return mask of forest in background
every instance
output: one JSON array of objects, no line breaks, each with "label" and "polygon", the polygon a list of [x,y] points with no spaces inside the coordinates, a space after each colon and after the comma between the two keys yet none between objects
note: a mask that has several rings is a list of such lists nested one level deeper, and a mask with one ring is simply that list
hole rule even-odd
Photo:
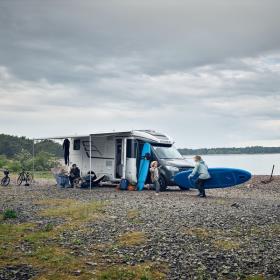
[{"label": "forest in background", "polygon": [[[33,164],[32,154],[33,152],[33,140],[29,139],[25,137],[20,137],[2,134],[0,134],[0,168],[7,168],[11,171],[17,172],[23,169],[28,170],[32,170]],[[34,155],[35,153],[34,161],[35,171],[44,171],[49,170],[57,164],[57,160],[62,157],[63,153],[62,146],[58,143],[54,142],[50,140],[46,140],[35,143],[34,148]]]}]

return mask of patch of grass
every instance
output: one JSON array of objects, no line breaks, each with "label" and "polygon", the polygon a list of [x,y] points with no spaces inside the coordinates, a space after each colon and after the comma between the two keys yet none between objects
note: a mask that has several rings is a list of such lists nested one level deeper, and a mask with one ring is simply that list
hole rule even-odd
[{"label": "patch of grass", "polygon": [[44,226],[43,231],[48,232],[52,231],[54,229],[54,225],[52,223],[48,223]]},{"label": "patch of grass", "polygon": [[217,199],[215,200],[215,204],[221,205],[225,205],[228,204],[228,201],[224,199],[218,198],[220,199]]},{"label": "patch of grass", "polygon": [[199,227],[195,228],[191,228],[186,230],[185,233],[185,234],[196,237],[202,240],[208,239],[213,233],[210,229],[202,228],[198,228]]},{"label": "patch of grass", "polygon": [[[241,244],[238,241],[236,233],[231,231],[225,231],[216,229],[206,228],[190,228],[185,231],[186,234],[197,238],[202,241],[207,241],[212,244],[215,248],[225,250],[235,250],[239,248]],[[234,240],[230,239],[232,238],[232,233],[234,236]]]},{"label": "patch of grass", "polygon": [[[71,251],[61,246],[60,241],[60,233],[65,232],[87,230],[87,223],[93,219],[98,218],[103,214],[102,210],[105,203],[95,202],[82,202],[69,199],[49,199],[45,200],[37,201],[37,205],[41,205],[43,208],[40,213],[46,217],[63,218],[61,225],[55,226],[50,222],[42,227],[35,223],[18,224],[0,223],[0,267],[4,267],[8,265],[16,265],[24,263],[32,265],[39,273],[36,279],[45,280],[70,280],[78,279],[82,280],[95,279],[90,268],[86,264],[87,261],[97,261],[81,256],[74,256]],[[76,246],[82,244],[82,241],[76,238],[73,242]]]},{"label": "patch of grass", "polygon": [[141,264],[143,265],[129,266],[116,266],[108,268],[105,269],[100,271],[97,275],[97,280],[161,280],[166,279],[166,276],[165,272],[163,272],[155,268],[155,266],[150,264]]},{"label": "patch of grass", "polygon": [[135,224],[139,224],[143,222],[140,219],[140,214],[139,210],[135,209],[132,209],[127,212],[127,217],[129,222]]},{"label": "patch of grass", "polygon": [[34,227],[34,224],[28,223],[17,224],[13,224],[1,223],[0,226],[0,245],[10,242],[14,242],[18,240],[28,231]]},{"label": "patch of grass", "polygon": [[13,219],[17,218],[17,214],[15,210],[11,209],[6,209],[5,211],[4,209],[3,215],[3,219],[5,220],[9,219]]},{"label": "patch of grass", "polygon": [[[83,257],[77,257],[71,254],[69,250],[61,247],[54,242],[46,241],[50,236],[50,232],[35,231],[30,233],[25,231],[25,227],[12,227],[13,239],[9,236],[9,243],[6,236],[4,241],[5,250],[0,253],[0,267],[4,267],[8,265],[14,265],[26,263],[31,265],[40,272],[40,273],[37,279],[54,280],[67,279],[77,279],[77,276],[72,275],[76,269],[80,271],[79,279],[92,279],[88,275],[84,268],[85,261]],[[32,244],[31,250],[23,251],[16,249],[17,244],[19,244],[23,241]],[[8,232],[9,228],[5,228],[5,232]]]},{"label": "patch of grass", "polygon": [[137,231],[133,232],[128,232],[122,235],[118,238],[118,242],[120,246],[136,246],[141,244],[145,242],[145,236],[144,232],[140,232]]},{"label": "patch of grass", "polygon": [[[34,267],[39,269],[41,273],[36,279],[45,280],[58,280],[62,279],[66,280],[75,279],[92,279],[92,275],[87,272],[85,268],[85,258],[77,257],[71,254],[70,251],[54,244],[47,246],[41,246],[36,248],[36,250],[29,254],[24,257],[25,261],[30,264]],[[79,271],[79,275],[75,275],[75,271]]]},{"label": "patch of grass", "polygon": [[0,254],[0,265],[9,263],[10,260],[15,258],[15,246],[16,246],[21,242],[23,237],[30,232],[34,225],[30,223],[16,224],[0,223],[0,249],[1,247]]},{"label": "patch of grass", "polygon": [[54,267],[59,267],[67,265],[74,260],[74,257],[67,252],[66,250],[61,248],[54,245],[50,245],[52,246],[41,246],[36,249],[33,253],[29,255],[32,258],[36,258],[32,261],[37,262],[46,261]]},{"label": "patch of grass", "polygon": [[128,219],[133,220],[139,218],[140,214],[139,210],[135,209],[132,209],[128,211],[127,214]]},{"label": "patch of grass", "polygon": [[236,241],[228,240],[215,240],[214,242],[213,240],[213,244],[217,249],[228,250],[235,250],[239,248],[240,247],[240,243]]},{"label": "patch of grass", "polygon": [[23,239],[25,240],[23,241],[31,242],[29,243],[35,244],[39,242],[43,242],[41,241],[48,239],[52,237],[49,232],[41,231],[33,231],[35,232],[31,232],[31,233],[26,235]]},{"label": "patch of grass", "polygon": [[280,224],[270,224],[272,225],[268,225],[260,227],[252,227],[250,230],[250,234],[254,235],[258,235],[275,236],[280,235]]},{"label": "patch of grass", "polygon": [[83,243],[81,239],[74,239],[72,242],[72,244],[77,245],[81,245]]},{"label": "patch of grass", "polygon": [[196,277],[198,280],[202,280],[211,279],[211,277],[207,274],[206,267],[202,264],[200,265],[199,265],[196,271]]},{"label": "patch of grass", "polygon": [[280,235],[280,224],[272,224],[269,228],[273,234]]},{"label": "patch of grass", "polygon": [[83,202],[71,199],[51,199],[39,201],[36,203],[44,206],[48,206],[48,208],[42,210],[40,214],[47,217],[56,217],[63,218],[68,221],[73,222],[77,221],[78,222],[86,222],[98,218],[102,212],[103,206],[105,205],[104,202]]}]

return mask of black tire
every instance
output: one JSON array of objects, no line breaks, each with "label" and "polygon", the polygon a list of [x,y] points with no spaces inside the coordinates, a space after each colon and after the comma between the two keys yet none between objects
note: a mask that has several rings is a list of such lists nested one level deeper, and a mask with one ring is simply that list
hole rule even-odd
[{"label": "black tire", "polygon": [[189,188],[184,188],[179,186],[180,190],[183,191],[189,191],[191,189]]},{"label": "black tire", "polygon": [[3,179],[2,177],[1,184],[3,186],[8,186],[10,182],[10,178],[8,177],[4,177]]},{"label": "black tire", "polygon": [[160,187],[160,191],[166,191],[167,187],[167,185],[165,177],[162,175],[160,175],[159,180]]},{"label": "black tire", "polygon": [[17,184],[19,187],[22,183],[24,179],[24,176],[23,175],[19,175],[18,179],[17,180]]},{"label": "black tire", "polygon": [[26,182],[27,184],[31,184],[33,181],[33,176],[30,172],[29,174],[27,174],[26,178]]},{"label": "black tire", "polygon": [[73,185],[75,188],[80,187],[80,182],[82,182],[81,178],[76,178],[75,180],[74,178]]}]

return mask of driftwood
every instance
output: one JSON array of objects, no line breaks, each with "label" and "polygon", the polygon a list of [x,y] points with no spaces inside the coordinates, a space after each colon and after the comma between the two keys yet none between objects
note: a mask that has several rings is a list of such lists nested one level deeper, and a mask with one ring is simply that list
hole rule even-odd
[{"label": "driftwood", "polygon": [[266,184],[271,182],[272,180],[273,182],[273,176],[275,165],[273,165],[270,177],[268,180],[265,180],[261,181],[261,183]]}]

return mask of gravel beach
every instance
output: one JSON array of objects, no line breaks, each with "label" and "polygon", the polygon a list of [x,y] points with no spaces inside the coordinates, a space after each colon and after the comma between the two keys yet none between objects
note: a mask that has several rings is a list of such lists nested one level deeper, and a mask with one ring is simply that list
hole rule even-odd
[{"label": "gravel beach", "polygon": [[[195,190],[181,191],[175,187],[156,196],[154,191],[117,191],[113,188],[104,187],[91,190],[71,189],[61,189],[54,186],[51,180],[39,180],[31,186],[18,186],[0,187],[0,210],[3,216],[0,223],[3,229],[14,238],[7,239],[4,232],[0,233],[0,279],[165,279],[280,279],[280,175],[267,185],[260,182],[268,177],[256,176],[249,182],[234,188],[210,190],[206,199],[198,198]],[[56,255],[64,254],[60,264],[64,261],[70,265],[67,269],[61,267],[50,269],[45,262],[53,262],[53,268],[57,263],[49,252],[45,260],[40,257],[45,254],[40,251],[45,247],[51,247]],[[7,209],[16,210],[17,218],[4,220],[4,214]],[[83,211],[83,216],[77,216],[75,205]],[[91,203],[97,204],[93,214]],[[64,211],[60,205],[65,205]],[[88,208],[81,206],[86,204]]]}]

